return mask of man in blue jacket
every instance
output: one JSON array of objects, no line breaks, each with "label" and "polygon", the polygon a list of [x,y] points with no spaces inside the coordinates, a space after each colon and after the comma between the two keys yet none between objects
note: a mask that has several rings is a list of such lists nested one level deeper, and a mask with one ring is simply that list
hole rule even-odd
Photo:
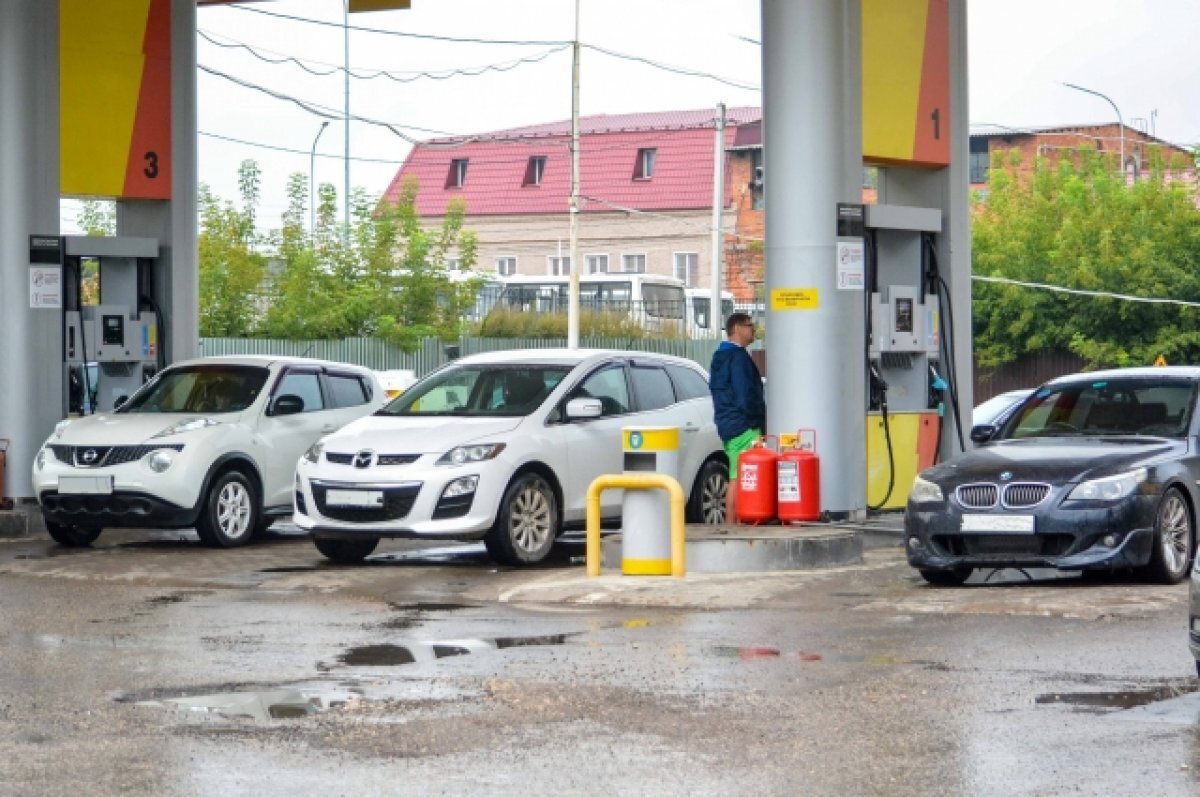
[{"label": "man in blue jacket", "polygon": [[725,324],[727,340],[722,342],[713,355],[710,368],[710,385],[718,434],[723,441],[730,467],[730,487],[727,493],[726,510],[726,522],[736,522],[736,488],[738,455],[753,445],[762,435],[765,429],[766,410],[762,380],[757,368],[746,348],[755,338],[755,325],[748,314],[738,312],[730,315]]}]

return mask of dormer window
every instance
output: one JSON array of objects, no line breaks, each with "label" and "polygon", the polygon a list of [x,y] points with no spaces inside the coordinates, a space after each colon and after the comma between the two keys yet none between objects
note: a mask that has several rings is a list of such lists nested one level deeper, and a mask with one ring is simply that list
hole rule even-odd
[{"label": "dormer window", "polygon": [[467,171],[468,159],[452,159],[446,183],[446,188],[462,188],[465,184],[465,179]]},{"label": "dormer window", "polygon": [[648,180],[653,176],[656,154],[656,148],[643,148],[638,150],[637,161],[635,165],[634,179]]},{"label": "dormer window", "polygon": [[531,156],[528,160],[526,172],[523,181],[523,186],[539,186],[542,181],[545,169],[547,158],[546,156]]}]

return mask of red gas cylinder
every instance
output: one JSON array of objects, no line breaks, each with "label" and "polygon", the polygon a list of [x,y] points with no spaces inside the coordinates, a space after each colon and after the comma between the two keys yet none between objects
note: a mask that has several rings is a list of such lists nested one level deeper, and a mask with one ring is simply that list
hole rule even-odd
[{"label": "red gas cylinder", "polygon": [[[815,430],[800,430],[795,447],[781,454],[777,462],[777,514],[781,523],[790,523],[820,520],[820,491],[819,458],[815,450]],[[811,432],[811,438],[804,435],[805,431]]]},{"label": "red gas cylinder", "polygon": [[762,438],[749,449],[741,453],[738,459],[738,483],[736,509],[737,521],[741,523],[759,524],[773,521],[776,516],[777,486],[777,467],[778,453],[766,444],[766,438]]}]

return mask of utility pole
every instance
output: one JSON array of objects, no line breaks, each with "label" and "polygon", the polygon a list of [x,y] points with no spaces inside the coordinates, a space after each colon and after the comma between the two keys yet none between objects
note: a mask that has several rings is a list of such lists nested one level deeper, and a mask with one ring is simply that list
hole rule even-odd
[{"label": "utility pole", "polygon": [[344,101],[344,212],[345,231],[344,235],[348,241],[350,222],[350,78],[349,13],[349,0],[343,0],[344,8]]},{"label": "utility pole", "polygon": [[715,129],[714,155],[711,262],[711,293],[709,317],[709,327],[711,336],[718,339],[722,337],[721,320],[721,284],[723,243],[722,226],[723,191],[725,170],[724,165],[724,144],[726,121],[726,105],[718,102]]},{"label": "utility pole", "polygon": [[578,228],[580,173],[579,95],[580,91],[579,68],[580,62],[579,19],[580,0],[575,0],[575,30],[573,44],[572,71],[571,148],[571,193],[569,207],[569,241],[570,275],[568,290],[568,348],[576,350],[579,346],[579,314],[580,274]]}]

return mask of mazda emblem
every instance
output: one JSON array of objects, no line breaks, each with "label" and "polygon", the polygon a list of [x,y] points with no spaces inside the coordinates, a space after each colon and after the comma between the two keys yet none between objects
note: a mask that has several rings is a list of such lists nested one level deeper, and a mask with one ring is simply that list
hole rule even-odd
[{"label": "mazda emblem", "polygon": [[83,451],[80,457],[81,461],[86,464],[93,464],[98,458],[98,452],[94,449],[90,448],[84,451]]},{"label": "mazda emblem", "polygon": [[358,468],[367,468],[371,466],[375,453],[373,450],[367,449],[354,454],[353,461],[354,466]]}]

